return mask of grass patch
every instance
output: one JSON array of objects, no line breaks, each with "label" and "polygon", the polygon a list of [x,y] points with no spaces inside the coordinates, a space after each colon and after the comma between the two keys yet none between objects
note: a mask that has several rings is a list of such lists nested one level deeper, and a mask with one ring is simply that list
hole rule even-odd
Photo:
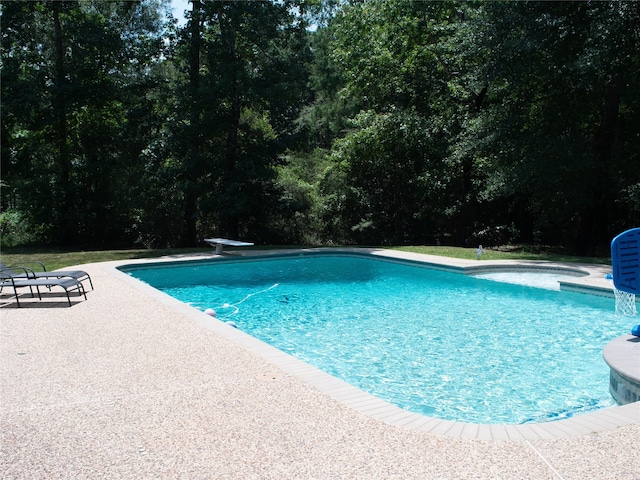
[{"label": "grass patch", "polygon": [[135,259],[156,258],[172,255],[184,255],[192,253],[212,252],[212,248],[168,249],[145,249],[123,250],[77,251],[69,251],[42,249],[29,249],[25,248],[13,249],[4,249],[0,257],[1,261],[6,264],[23,264],[35,261],[44,263],[47,270],[52,270],[89,263]]},{"label": "grass patch", "polygon": [[[540,260],[557,262],[576,263],[610,264],[612,259],[604,257],[580,257],[568,255],[549,249],[547,250],[522,246],[518,247],[507,246],[498,248],[484,249],[481,260]],[[476,248],[469,248],[445,246],[406,246],[401,247],[391,247],[396,250],[464,259],[477,259]]]},{"label": "grass patch", "polygon": [[[123,250],[73,251],[31,248],[5,248],[0,255],[1,261],[6,264],[18,264],[39,261],[45,264],[47,270],[53,270],[61,268],[89,263],[135,259],[156,258],[167,256],[180,256],[197,253],[213,253],[213,249],[209,247],[182,249],[145,249]],[[497,249],[485,249],[482,260],[499,260],[503,259],[526,260],[543,260],[556,262],[610,264],[610,258],[596,257],[579,257],[566,255],[548,250],[535,250],[529,247],[504,247]],[[477,259],[475,248],[468,248],[444,246],[404,246],[402,247],[389,247],[390,249],[455,258],[468,259]],[[253,249],[272,249],[293,248],[297,247],[265,246]]]}]

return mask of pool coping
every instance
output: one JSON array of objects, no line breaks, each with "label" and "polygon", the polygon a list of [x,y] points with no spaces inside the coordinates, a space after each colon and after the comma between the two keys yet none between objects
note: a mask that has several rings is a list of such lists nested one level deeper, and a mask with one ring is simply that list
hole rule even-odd
[{"label": "pool coping", "polygon": [[614,297],[610,283],[603,276],[610,271],[610,266],[586,264],[564,264],[556,262],[508,260],[493,261],[485,260],[469,260],[374,248],[321,248],[317,249],[275,250],[246,250],[221,256],[204,256],[165,257],[158,259],[132,260],[104,263],[103,268],[146,294],[171,307],[221,336],[288,373],[304,381],[333,398],[361,413],[396,427],[451,437],[470,439],[502,441],[523,441],[566,438],[599,432],[633,424],[640,423],[640,402],[608,408],[566,419],[547,422],[515,425],[495,424],[476,424],[444,420],[406,411],[357,388],[263,342],[229,325],[171,297],[123,272],[120,268],[127,266],[191,262],[200,260],[213,261],[232,258],[291,256],[318,253],[340,253],[378,256],[403,262],[419,262],[429,267],[469,274],[480,272],[521,269],[525,270],[570,271],[585,275],[561,283],[561,289]]}]

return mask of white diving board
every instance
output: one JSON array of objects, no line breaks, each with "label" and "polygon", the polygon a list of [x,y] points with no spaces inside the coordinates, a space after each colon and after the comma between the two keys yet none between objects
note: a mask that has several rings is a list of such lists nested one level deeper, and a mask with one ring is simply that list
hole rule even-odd
[{"label": "white diving board", "polygon": [[223,246],[244,247],[253,246],[254,243],[240,241],[222,238],[209,238],[204,240],[205,242],[216,248],[215,253],[219,255],[223,253]]}]

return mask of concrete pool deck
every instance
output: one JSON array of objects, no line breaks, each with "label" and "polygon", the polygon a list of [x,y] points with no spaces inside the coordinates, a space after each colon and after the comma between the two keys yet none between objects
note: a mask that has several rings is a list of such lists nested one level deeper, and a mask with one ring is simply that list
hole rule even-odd
[{"label": "concrete pool deck", "polygon": [[[20,310],[6,292],[1,297],[0,324],[0,479],[98,478],[179,478],[202,479],[219,478],[410,479],[453,478],[606,479],[640,479],[640,402],[566,420],[530,427],[536,434],[530,437],[503,426],[493,429],[477,426],[473,435],[461,424],[424,420],[422,426],[398,411],[396,416],[368,403],[366,396],[350,404],[354,391],[327,378],[232,328],[166,296],[116,270],[114,266],[133,262],[113,262],[81,266],[91,275],[96,290],[88,292],[88,301],[72,296],[73,307],[66,307],[66,297],[43,297],[42,302],[26,298]],[[584,284],[605,285],[598,265]],[[460,266],[489,264],[485,261],[458,261],[447,259],[445,263]],[[572,420],[595,416],[570,428]],[[445,260],[418,256],[436,262]],[[236,254],[253,255],[254,250]],[[415,257],[393,252],[403,258]]]}]

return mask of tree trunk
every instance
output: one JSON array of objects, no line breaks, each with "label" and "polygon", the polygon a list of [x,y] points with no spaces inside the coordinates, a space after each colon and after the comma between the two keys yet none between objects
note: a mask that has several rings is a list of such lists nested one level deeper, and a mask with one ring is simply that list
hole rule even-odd
[{"label": "tree trunk", "polygon": [[[225,162],[224,171],[225,183],[232,188],[224,192],[230,196],[224,203],[231,207],[233,198],[238,198],[242,193],[238,187],[235,172],[237,167],[238,135],[240,123],[241,101],[239,92],[236,51],[236,33],[232,21],[226,22],[222,6],[218,16],[220,24],[221,37],[227,53],[227,63],[231,68],[231,76],[229,97],[231,102],[230,109],[230,115],[225,145]],[[232,238],[239,238],[239,217],[234,208],[228,208],[221,213],[224,234]]]},{"label": "tree trunk", "polygon": [[593,194],[592,202],[586,208],[579,217],[575,250],[584,255],[594,255],[596,246],[608,241],[609,209],[613,207],[608,204],[611,200],[608,196],[609,190],[608,180],[609,176],[609,166],[615,145],[621,92],[625,81],[622,74],[609,84],[599,124],[594,134],[594,143],[593,148],[595,163]]},{"label": "tree trunk", "polygon": [[60,241],[66,245],[73,243],[73,227],[74,223],[73,218],[70,214],[73,204],[71,188],[71,164],[67,146],[68,138],[66,115],[65,72],[65,61],[62,28],[60,18],[61,3],[57,2],[51,2],[52,8],[54,28],[55,74],[54,112],[55,118],[55,125],[54,132],[58,155],[57,164],[57,179],[58,187],[57,192],[58,198],[55,203],[58,210],[57,220],[59,225],[59,231]]},{"label": "tree trunk", "polygon": [[189,159],[186,164],[185,179],[185,191],[184,220],[182,240],[182,246],[197,246],[197,228],[196,224],[198,196],[197,187],[198,180],[197,175],[197,165],[199,164],[200,146],[199,132],[200,116],[199,96],[200,90],[200,46],[201,42],[200,27],[200,9],[201,5],[199,0],[192,0],[192,6],[190,55],[189,62],[189,74],[191,98],[190,125],[190,138]]}]

